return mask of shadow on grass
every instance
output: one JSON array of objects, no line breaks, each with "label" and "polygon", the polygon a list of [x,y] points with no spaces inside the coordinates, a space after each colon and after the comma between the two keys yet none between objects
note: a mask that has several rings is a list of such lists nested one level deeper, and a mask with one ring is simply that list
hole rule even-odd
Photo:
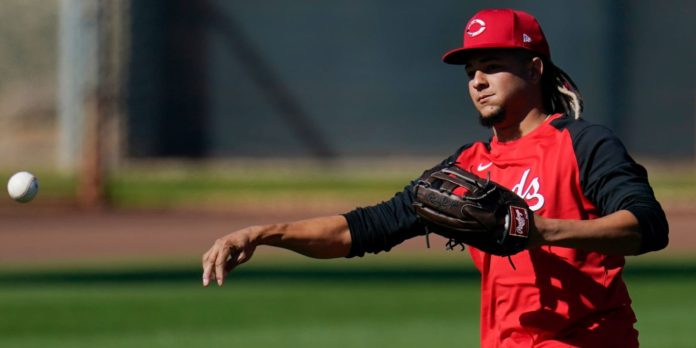
[{"label": "shadow on grass", "polygon": [[[424,282],[441,282],[474,281],[479,279],[479,272],[472,268],[446,266],[426,268],[385,267],[368,269],[346,267],[331,269],[305,267],[283,268],[250,268],[237,270],[230,276],[237,281],[246,281],[335,282]],[[10,272],[0,273],[0,285],[45,284],[135,283],[156,283],[187,282],[198,283],[201,276],[200,269],[179,269],[175,270],[137,270],[117,271],[111,270],[102,272],[96,271],[43,271],[16,273]],[[681,265],[632,265],[624,270],[625,278],[650,278],[655,279],[696,278],[696,264],[685,264]]]},{"label": "shadow on grass", "polygon": [[[479,278],[478,272],[472,269],[456,269],[452,268],[438,269],[373,269],[369,270],[357,269],[338,269],[332,270],[304,268],[295,268],[279,269],[266,268],[262,269],[242,269],[236,270],[229,276],[236,281],[287,281],[302,282],[306,281],[353,282],[364,282],[387,281],[391,282],[428,281],[453,281]],[[121,283],[197,282],[201,277],[201,271],[197,269],[182,269],[178,270],[163,270],[111,271],[102,273],[94,271],[56,272],[41,272],[17,274],[0,274],[0,284],[4,285],[25,283],[63,283],[67,284],[86,283],[104,283],[108,282]]]}]

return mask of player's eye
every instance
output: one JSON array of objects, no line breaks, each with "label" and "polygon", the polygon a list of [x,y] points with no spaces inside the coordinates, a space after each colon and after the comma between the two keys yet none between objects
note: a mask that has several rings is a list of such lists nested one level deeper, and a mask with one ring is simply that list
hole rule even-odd
[{"label": "player's eye", "polygon": [[502,68],[502,66],[498,64],[488,64],[482,69],[487,73],[494,73],[500,71]]}]

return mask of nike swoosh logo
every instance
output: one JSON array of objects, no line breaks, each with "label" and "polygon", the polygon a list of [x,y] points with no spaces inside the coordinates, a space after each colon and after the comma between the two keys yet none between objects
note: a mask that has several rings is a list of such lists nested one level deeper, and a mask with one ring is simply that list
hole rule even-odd
[{"label": "nike swoosh logo", "polygon": [[480,171],[483,171],[489,168],[493,163],[492,162],[488,162],[490,163],[484,165],[483,163],[479,164],[477,168],[479,172]]}]

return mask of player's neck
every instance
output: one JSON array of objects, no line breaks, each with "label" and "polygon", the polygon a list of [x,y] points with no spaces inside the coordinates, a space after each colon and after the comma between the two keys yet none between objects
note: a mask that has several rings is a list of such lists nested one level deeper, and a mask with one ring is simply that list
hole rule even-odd
[{"label": "player's neck", "polygon": [[497,125],[493,127],[493,132],[499,142],[506,142],[516,140],[530,133],[544,122],[549,116],[549,115],[542,110],[537,108],[533,108],[524,116],[507,124]]}]

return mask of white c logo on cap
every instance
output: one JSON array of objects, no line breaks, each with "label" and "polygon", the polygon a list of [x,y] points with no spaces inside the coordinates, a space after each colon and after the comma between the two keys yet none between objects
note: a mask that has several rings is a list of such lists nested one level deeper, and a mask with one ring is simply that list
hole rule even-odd
[{"label": "white c logo on cap", "polygon": [[[484,21],[479,19],[473,19],[469,24],[466,30],[467,35],[471,36],[469,37],[474,37],[480,35],[486,29],[486,25]],[[478,25],[478,29],[474,31],[472,31],[472,27],[476,28],[475,27],[475,24]]]}]

